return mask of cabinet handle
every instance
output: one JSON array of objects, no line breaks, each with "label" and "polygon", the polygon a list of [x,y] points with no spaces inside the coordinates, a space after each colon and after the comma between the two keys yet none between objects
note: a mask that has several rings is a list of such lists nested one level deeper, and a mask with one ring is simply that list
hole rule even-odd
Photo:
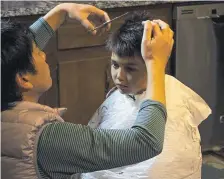
[{"label": "cabinet handle", "polygon": [[224,124],[224,115],[221,115],[220,118],[220,123],[223,124]]}]

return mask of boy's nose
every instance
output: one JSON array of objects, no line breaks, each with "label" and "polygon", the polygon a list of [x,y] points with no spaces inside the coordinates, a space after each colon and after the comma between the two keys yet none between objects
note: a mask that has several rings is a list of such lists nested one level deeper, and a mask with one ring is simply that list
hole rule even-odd
[{"label": "boy's nose", "polygon": [[125,81],[125,73],[124,69],[120,68],[118,70],[117,77],[119,81]]}]

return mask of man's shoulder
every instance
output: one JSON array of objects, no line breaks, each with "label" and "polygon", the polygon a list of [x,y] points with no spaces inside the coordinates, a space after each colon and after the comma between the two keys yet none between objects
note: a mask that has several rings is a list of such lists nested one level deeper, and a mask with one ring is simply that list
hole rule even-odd
[{"label": "man's shoulder", "polygon": [[48,106],[26,101],[18,101],[20,102],[15,102],[11,105],[14,106],[10,109],[3,112],[2,113],[2,121],[5,122],[22,123],[31,125],[35,126],[40,123],[43,123],[55,121],[63,122],[63,120],[61,117],[62,113],[67,110],[65,109],[67,108],[56,108],[54,109]]}]

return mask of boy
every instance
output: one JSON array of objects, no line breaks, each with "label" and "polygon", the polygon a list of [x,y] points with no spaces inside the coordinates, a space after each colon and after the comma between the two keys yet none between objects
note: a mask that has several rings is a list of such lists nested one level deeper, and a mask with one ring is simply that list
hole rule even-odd
[{"label": "boy", "polygon": [[[137,164],[109,170],[95,172],[86,174],[82,174],[82,179],[131,179],[131,178],[138,179],[180,179],[184,178],[189,179],[197,179],[201,177],[201,161],[200,138],[199,132],[197,128],[201,121],[207,118],[211,111],[207,104],[194,92],[173,77],[166,75],[165,79],[166,99],[168,116],[166,125],[164,145],[162,153],[153,158]],[[107,42],[108,49],[112,52],[111,59],[111,75],[116,87],[110,91],[107,98],[95,113],[89,124],[92,128],[105,129],[126,129],[132,126],[136,118],[142,100],[146,94],[147,82],[147,66],[141,53],[141,40],[144,33],[144,29],[141,25],[142,21],[150,19],[150,15],[146,12],[136,12],[129,16],[121,27],[111,35]],[[161,21],[153,21],[155,22],[162,23]]]}]

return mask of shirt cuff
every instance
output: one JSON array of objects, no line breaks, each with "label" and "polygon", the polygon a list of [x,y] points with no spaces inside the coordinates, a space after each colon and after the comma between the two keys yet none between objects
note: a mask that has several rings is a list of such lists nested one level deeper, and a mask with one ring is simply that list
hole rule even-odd
[{"label": "shirt cuff", "polygon": [[150,105],[155,105],[161,108],[162,108],[163,112],[164,110],[165,117],[167,115],[166,108],[161,102],[156,101],[147,99],[148,100],[145,100],[141,103],[140,108],[140,110],[144,109],[144,108],[149,106]]},{"label": "shirt cuff", "polygon": [[141,103],[137,119],[139,119],[135,121],[135,125],[141,123],[145,125],[145,124],[148,120],[150,116],[154,116],[155,117],[158,113],[159,111],[162,112],[162,116],[160,115],[159,115],[160,117],[159,118],[157,117],[158,120],[165,119],[166,121],[167,115],[167,111],[165,106],[161,103],[157,101],[146,99],[148,100],[145,100]]},{"label": "shirt cuff", "polygon": [[29,27],[29,29],[31,32],[32,33],[34,42],[35,42],[39,49],[43,50],[51,38],[54,34],[55,33],[54,31],[49,24],[45,21],[43,17],[40,18]]}]

